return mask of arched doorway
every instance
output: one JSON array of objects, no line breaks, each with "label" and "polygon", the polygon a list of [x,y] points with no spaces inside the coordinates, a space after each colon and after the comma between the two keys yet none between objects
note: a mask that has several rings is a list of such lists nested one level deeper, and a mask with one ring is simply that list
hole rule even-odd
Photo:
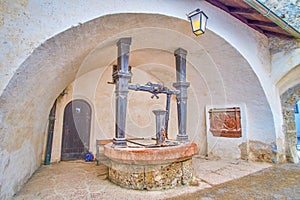
[{"label": "arched doorway", "polygon": [[89,151],[90,132],[91,120],[91,107],[86,101],[82,100],[75,100],[68,103],[64,111],[63,131],[62,138],[61,160],[84,159],[85,153]]},{"label": "arched doorway", "polygon": [[296,131],[295,114],[295,107],[296,103],[300,100],[300,84],[297,84],[297,85],[289,89],[281,95],[282,110],[284,122],[284,128],[286,144],[286,155],[287,161],[295,163],[299,162],[296,146],[298,142],[297,137]]}]

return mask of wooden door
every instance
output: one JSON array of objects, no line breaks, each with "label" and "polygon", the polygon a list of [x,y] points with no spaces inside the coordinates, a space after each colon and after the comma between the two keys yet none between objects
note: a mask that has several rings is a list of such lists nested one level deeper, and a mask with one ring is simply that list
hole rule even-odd
[{"label": "wooden door", "polygon": [[65,160],[84,159],[86,154],[89,150],[90,133],[91,119],[91,109],[88,103],[82,100],[74,100],[67,105],[64,112],[63,133],[62,139],[62,143],[61,160]]}]

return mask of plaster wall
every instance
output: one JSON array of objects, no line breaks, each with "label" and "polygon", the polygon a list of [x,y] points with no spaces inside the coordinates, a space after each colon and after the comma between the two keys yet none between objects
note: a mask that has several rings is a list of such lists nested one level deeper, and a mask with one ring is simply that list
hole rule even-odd
[{"label": "plaster wall", "polygon": [[[242,151],[240,145],[246,144],[247,149],[252,145],[248,141],[258,141],[270,145],[275,143],[275,136],[272,121],[272,116],[266,101],[264,100],[264,94],[255,75],[252,71],[247,62],[237,55],[235,57],[236,52],[228,46],[227,50],[233,59],[220,63],[220,66],[207,60],[207,66],[204,67],[205,59],[201,57],[201,63],[188,56],[187,59],[187,80],[192,84],[188,91],[188,121],[187,132],[189,135],[189,139],[197,144],[199,148],[199,154],[204,155],[209,154],[225,158],[242,158]],[[112,139],[114,136],[114,85],[107,84],[111,79],[112,65],[117,62],[111,59],[111,65],[96,69],[79,77],[71,84],[73,89],[72,95],[72,99],[83,97],[87,98],[95,108],[93,126],[95,131],[91,135],[91,149],[95,154],[95,148],[94,144],[96,139]],[[141,48],[130,52],[130,58],[133,72],[132,83],[146,84],[149,81],[163,84],[171,89],[175,78],[175,74],[174,57],[173,53],[160,49]],[[159,100],[151,99],[149,93],[136,92],[130,91],[128,97],[128,101],[127,124],[126,129],[127,137],[155,137],[155,121],[152,110],[157,108],[164,109],[165,103],[165,96],[161,95]],[[204,108],[212,103],[219,104],[219,107],[233,107],[232,102],[236,102],[242,109],[243,138],[225,138],[213,137],[206,129],[209,120],[207,117],[208,111]],[[169,127],[169,137],[175,139],[177,131],[177,120],[176,101],[174,96],[171,101],[171,109]],[[102,58],[98,55],[106,50],[92,52],[82,65],[82,69],[97,63],[95,58]],[[58,150],[52,161],[56,161],[60,159],[60,143],[57,142],[55,146]],[[192,49],[187,55],[193,54]],[[249,113],[246,112],[246,106],[249,110]],[[65,104],[59,108],[64,109]],[[248,122],[251,126],[246,126]],[[254,113],[260,113],[258,116]],[[62,136],[56,136],[58,138]]]},{"label": "plaster wall", "polygon": [[[52,153],[51,162],[56,162],[60,161],[63,120],[63,112],[65,107],[71,100],[78,99],[84,99],[88,101],[94,109],[92,115],[92,124],[90,146],[90,150],[95,154],[95,143],[96,139],[112,139],[115,135],[115,125],[114,120],[115,108],[114,85],[108,84],[111,80],[111,76],[112,66],[107,66],[102,68],[96,69],[79,77],[71,84],[67,88],[68,94],[63,97],[58,98],[54,139]],[[158,109],[165,109],[166,98],[165,95],[159,95],[159,99],[151,99],[152,94],[144,92],[138,92],[130,91],[128,97],[128,104],[126,126],[126,137],[139,137],[148,138],[155,137],[155,117],[151,110]],[[192,80],[193,84],[189,89],[188,113],[191,113],[188,118],[189,124],[187,131],[190,139],[198,144],[200,154],[206,154],[206,135],[204,131],[204,125],[203,110],[205,103],[209,102],[209,96],[203,97],[203,92],[208,93],[204,80],[200,77],[188,74],[188,80]],[[173,90],[172,84],[175,79],[175,66],[168,66],[161,63],[148,63],[146,64],[141,64],[132,68],[133,75],[132,79],[132,83],[137,83],[141,85],[145,84],[149,81],[162,84]],[[171,99],[171,108],[169,126],[169,138],[176,139],[177,131],[177,114],[176,99],[174,95]],[[168,59],[174,61],[175,57],[170,53],[162,52],[159,50],[148,50],[144,52],[153,56],[156,54],[165,54]],[[193,67],[188,69],[190,74],[197,73]],[[141,51],[131,53],[132,56],[136,55],[141,56]]]},{"label": "plaster wall", "polygon": [[[300,63],[300,47],[290,51],[288,50],[287,50],[279,52],[273,55],[272,56],[272,70],[271,77],[274,84],[278,84],[279,80],[280,82],[282,78],[291,71],[295,69]],[[280,87],[280,93],[283,93],[286,88],[287,87],[283,88]]]},{"label": "plaster wall", "polygon": [[280,81],[277,82],[277,86],[279,94],[281,95],[290,88],[296,85],[300,82],[299,80],[300,72],[300,65],[298,65],[293,68],[285,74],[284,75],[280,80]]},{"label": "plaster wall", "polygon": [[[104,137],[100,138],[96,136],[101,132],[101,128],[99,125],[97,117],[98,115],[95,109],[95,104],[97,103],[95,100],[95,93],[97,88],[97,84],[102,73],[104,69],[100,68],[85,74],[74,81],[70,85],[66,87],[67,94],[58,97],[56,117],[54,134],[52,148],[51,162],[59,162],[61,159],[61,154],[62,140],[63,128],[64,110],[68,103],[74,100],[79,99],[86,101],[90,105],[92,110],[91,117],[90,142],[90,150],[95,153],[96,143],[96,139],[109,139]],[[99,101],[103,101],[100,98]],[[112,121],[113,125],[114,123],[113,119]],[[106,124],[109,121],[105,121]]]},{"label": "plaster wall", "polygon": [[[300,83],[299,76],[300,78],[300,66],[299,68],[300,61],[300,57],[299,40],[283,40],[279,41],[277,38],[274,43],[274,39],[270,39],[271,52],[274,52],[271,57],[272,61],[272,71],[270,75],[271,79],[275,87],[274,89],[274,93],[276,96],[274,99],[273,103],[278,105],[273,108],[273,115],[275,127],[278,131],[277,132],[277,146],[279,152],[283,152],[287,151],[288,146],[287,142],[285,129],[283,128],[284,120],[282,114],[282,106],[280,96],[284,93],[289,89]],[[281,162],[285,160],[285,154],[283,153],[279,156],[278,161]]]},{"label": "plaster wall", "polygon": [[[1,76],[0,92],[1,94],[19,67],[33,51],[47,40],[55,35],[68,29],[74,27],[80,28],[82,24],[88,21],[108,14],[121,13],[156,13],[175,17],[186,20],[186,14],[197,7],[203,9],[209,17],[208,28],[226,40],[245,57],[258,77],[265,92],[272,111],[274,115],[280,114],[276,108],[278,105],[274,99],[278,98],[276,95],[274,85],[268,80],[271,69],[267,38],[248,27],[221,10],[214,7],[204,1],[193,0],[189,1],[173,1],[169,0],[165,1],[145,1],[129,0],[125,1],[117,0],[113,2],[105,1],[93,1],[83,2],[78,0],[72,1],[49,1],[27,0],[11,1],[5,0],[0,6],[0,21],[1,35],[0,39],[3,46],[0,50],[0,62]],[[275,126],[276,136],[280,137],[281,126]],[[118,31],[109,33],[117,34],[122,29],[118,29]],[[70,46],[66,48],[74,48]]]},{"label": "plaster wall", "polygon": [[173,1],[169,0],[161,2],[157,0],[153,1],[147,1],[129,0],[125,1],[117,0],[113,2],[105,1],[93,1],[83,2],[79,0],[72,1],[28,0],[11,1],[5,0],[0,4],[1,14],[0,22],[1,34],[1,42],[3,46],[0,51],[1,59],[1,77],[1,94],[9,81],[22,62],[40,45],[46,40],[63,31],[104,15],[118,13],[154,13],[167,15],[180,18],[186,20],[186,14],[197,7],[201,7],[207,14],[210,18],[208,25],[209,28],[229,42],[248,60],[261,80],[266,76],[266,71],[270,71],[270,65],[268,61],[268,52],[262,48],[266,43],[266,38],[254,31],[245,25],[241,24],[237,25],[238,21],[221,11],[216,12],[218,9],[203,1]]},{"label": "plaster wall", "polygon": [[[206,108],[206,124],[207,130],[206,128],[208,145],[207,154],[210,156],[216,156],[221,158],[230,159],[241,159],[242,157],[242,153],[240,148],[239,147],[242,143],[246,143],[249,139],[247,125],[247,115],[246,106],[242,104],[238,105],[232,105],[229,104],[225,105],[207,105]],[[234,107],[239,107],[241,111],[241,119],[242,137],[238,138],[234,138],[216,137],[209,131],[210,127],[209,110],[215,108],[231,108]],[[247,153],[249,153],[248,148],[247,149]]]},{"label": "plaster wall", "polygon": [[272,61],[272,68],[271,79],[274,84],[277,88],[280,95],[284,93],[288,89],[299,83],[299,79],[296,77],[299,77],[300,53],[300,40],[290,40],[292,39],[286,40],[279,40],[275,38],[270,38],[270,48],[272,53],[271,57]]}]

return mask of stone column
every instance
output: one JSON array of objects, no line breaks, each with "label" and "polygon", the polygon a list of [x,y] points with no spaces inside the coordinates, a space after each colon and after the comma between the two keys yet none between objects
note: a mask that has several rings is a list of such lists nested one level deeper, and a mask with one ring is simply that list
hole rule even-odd
[{"label": "stone column", "polygon": [[115,118],[116,116],[115,125],[115,138],[113,139],[113,143],[117,146],[127,146],[126,138],[125,137],[126,117],[127,103],[128,87],[128,83],[131,77],[131,72],[130,74],[128,70],[129,68],[129,54],[130,50],[131,38],[122,38],[117,42],[118,50],[118,57],[117,61],[118,69],[119,71],[117,75],[115,91],[116,105],[116,113]]},{"label": "stone column", "polygon": [[163,133],[165,133],[165,121],[166,111],[164,110],[159,109],[157,110],[153,110],[154,115],[155,113],[156,119],[156,144],[158,145],[163,144],[164,140],[165,140],[165,136],[163,136]]},{"label": "stone column", "polygon": [[180,93],[176,95],[177,103],[178,124],[178,131],[177,140],[180,141],[188,141],[188,136],[186,132],[187,120],[187,89],[190,85],[190,83],[186,81],[186,59],[187,51],[181,48],[177,48],[179,49],[175,50],[174,54],[176,58],[176,83],[173,83],[173,85],[176,89],[180,91]]}]

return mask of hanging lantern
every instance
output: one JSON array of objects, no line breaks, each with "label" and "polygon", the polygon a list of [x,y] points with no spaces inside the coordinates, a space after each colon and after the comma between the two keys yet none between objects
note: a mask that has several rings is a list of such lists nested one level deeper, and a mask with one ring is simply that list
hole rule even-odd
[{"label": "hanging lantern", "polygon": [[205,33],[206,26],[208,17],[207,17],[205,13],[198,8],[194,11],[193,11],[187,15],[191,23],[192,30],[195,35],[198,36]]}]

